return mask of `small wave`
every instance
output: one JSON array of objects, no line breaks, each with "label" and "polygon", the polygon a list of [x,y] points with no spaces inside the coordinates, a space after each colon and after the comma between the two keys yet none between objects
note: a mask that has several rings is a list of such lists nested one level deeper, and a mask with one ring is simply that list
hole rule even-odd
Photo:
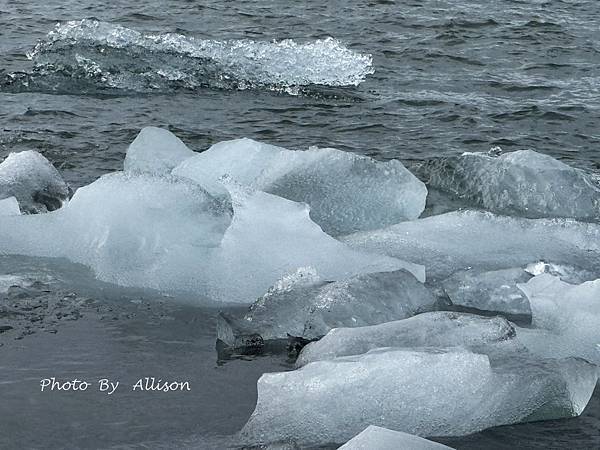
[{"label": "small wave", "polygon": [[204,87],[228,89],[251,89],[262,88],[296,94],[308,86],[357,86],[373,71],[371,55],[364,55],[351,50],[335,39],[329,38],[300,43],[289,39],[279,41],[229,40],[205,40],[173,33],[161,34],[145,34],[125,27],[90,19],[59,24],[26,55],[34,62],[33,72],[29,73],[7,74],[4,78],[4,85],[28,90],[43,89],[66,90],[74,83],[80,91],[87,92],[102,89],[141,92],[163,91],[173,88],[199,89]]}]

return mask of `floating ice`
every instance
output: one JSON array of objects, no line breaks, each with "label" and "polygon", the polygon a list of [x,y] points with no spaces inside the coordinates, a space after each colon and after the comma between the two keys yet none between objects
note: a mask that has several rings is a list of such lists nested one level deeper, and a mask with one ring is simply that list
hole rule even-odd
[{"label": "floating ice", "polygon": [[64,257],[92,268],[99,279],[124,286],[141,287],[170,291],[191,291],[217,300],[248,303],[260,296],[279,278],[304,266],[313,266],[328,280],[342,279],[359,273],[395,270],[404,267],[403,263],[392,258],[369,255],[354,251],[324,233],[310,220],[306,206],[264,193],[236,191],[231,185],[233,204],[216,199],[198,185],[185,179],[116,173],[101,178],[90,185],[78,190],[71,201],[61,210],[45,215],[0,218],[0,253],[53,257]]},{"label": "floating ice", "polygon": [[135,173],[146,173],[160,175],[168,174],[179,164],[186,159],[196,154],[191,150],[178,138],[175,135],[164,129],[153,127],[145,127],[140,132],[135,139],[130,145],[127,151],[124,166],[125,171]]},{"label": "floating ice", "polygon": [[429,186],[444,190],[493,212],[534,218],[547,217],[566,217],[589,220],[600,220],[600,184],[583,171],[569,166],[547,155],[528,150],[523,150],[495,156],[491,154],[479,153],[466,153],[459,157],[445,158],[433,160],[418,169]]},{"label": "floating ice", "polygon": [[366,429],[338,449],[341,450],[437,450],[452,449],[450,447],[410,434],[370,425]]},{"label": "floating ice", "polygon": [[19,204],[21,211],[25,213],[43,213],[58,209],[69,198],[71,191],[58,172],[46,158],[39,153],[31,150],[18,153],[11,153],[0,165],[0,199],[15,197]]},{"label": "floating ice", "polygon": [[21,214],[18,202],[15,197],[10,197],[0,200],[0,216],[4,216],[19,215]]},{"label": "floating ice", "polygon": [[403,271],[363,274],[335,282],[319,281],[315,271],[303,269],[295,274],[293,282],[289,276],[276,284],[261,298],[251,305],[250,310],[243,318],[237,319],[222,315],[219,320],[218,329],[218,338],[232,348],[241,348],[270,340],[285,339],[289,336],[311,340],[325,335],[331,328],[343,326],[352,327],[381,323],[390,320],[405,318],[421,312],[433,309],[436,305],[436,298],[410,273]]},{"label": "floating ice", "polygon": [[161,34],[144,34],[125,27],[91,19],[60,23],[28,55],[35,63],[34,76],[50,78],[68,78],[87,81],[93,86],[138,91],[148,91],[182,87],[193,89],[205,87],[232,89],[265,88],[295,93],[297,87],[315,85],[340,86],[357,85],[373,72],[371,55],[363,55],[349,49],[336,39],[329,38],[300,43],[289,39],[278,41],[228,40],[222,41],[200,39],[173,33]]},{"label": "floating ice", "polygon": [[398,161],[379,162],[367,157],[328,148],[303,151],[293,151],[247,139],[240,139],[219,143],[187,160],[174,170],[174,174],[195,180],[207,186],[211,192],[219,192],[218,179],[227,174],[241,184],[292,200],[309,204],[311,208],[310,217],[321,226],[325,232],[334,235],[378,228],[418,217],[424,209],[427,192],[425,186]]},{"label": "floating ice", "polygon": [[369,425],[375,425],[422,436],[455,436],[468,434],[493,426],[532,420],[543,420],[580,415],[592,394],[598,378],[596,368],[582,359],[540,360],[511,354],[502,361],[492,361],[485,355],[459,349],[388,349],[374,350],[362,355],[344,357],[311,363],[295,371],[265,374],[258,380],[258,400],[255,410],[240,434],[245,441],[252,444],[292,440],[306,446],[345,442]]},{"label": "floating ice", "polygon": [[[533,351],[545,354],[549,352],[560,355],[568,355],[579,356],[600,365],[600,279],[576,285],[569,284],[550,274],[541,274],[518,286],[527,297],[531,306],[532,316],[532,323],[535,328],[549,331],[550,335],[535,330],[523,333],[523,340]],[[550,345],[553,340],[557,345]]]},{"label": "floating ice", "polygon": [[453,304],[487,311],[492,311],[516,315],[531,315],[528,300],[516,284],[526,282],[533,276],[521,268],[513,268],[484,272],[471,270],[461,271],[456,273],[442,283],[445,292]]},{"label": "floating ice", "polygon": [[298,368],[311,362],[331,359],[343,356],[358,355],[380,347],[400,347],[404,348],[433,347],[449,347],[460,346],[475,348],[489,344],[509,342],[515,335],[515,330],[512,324],[502,317],[485,317],[464,313],[440,311],[420,314],[410,318],[369,326],[359,326],[355,328],[335,328],[320,340],[309,344],[303,349],[296,363]]},{"label": "floating ice", "polygon": [[32,283],[25,277],[17,275],[7,274],[0,274],[0,294],[6,294],[11,287],[16,286],[27,286]]},{"label": "floating ice", "polygon": [[416,263],[426,265],[428,280],[442,280],[457,271],[471,268],[483,271],[523,266],[534,261],[542,260],[577,267],[583,267],[600,277],[600,226],[592,223],[582,223],[569,219],[528,219],[499,216],[487,212],[469,211],[459,211],[398,224],[379,230],[354,234],[341,239],[354,248],[393,256]]}]

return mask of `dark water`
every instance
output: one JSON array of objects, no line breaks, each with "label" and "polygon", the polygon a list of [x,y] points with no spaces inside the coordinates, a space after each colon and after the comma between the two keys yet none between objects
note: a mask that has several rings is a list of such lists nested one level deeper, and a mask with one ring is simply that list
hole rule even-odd
[{"label": "dark water", "polygon": [[[244,136],[296,149],[312,146],[330,146],[379,158],[422,159],[501,146],[504,150],[534,149],[588,170],[600,170],[600,42],[598,35],[600,4],[595,1],[398,1],[386,0],[357,2],[211,1],[43,1],[17,2],[0,0],[0,158],[12,151],[37,149],[53,162],[75,188],[88,183],[105,173],[120,169],[127,145],[144,125],[168,127],[194,149],[203,150],[216,141]],[[253,410],[259,373],[287,368],[284,355],[217,365],[214,344],[214,310],[153,303],[145,309],[127,296],[108,313],[106,303],[83,306],[83,318],[56,324],[56,333],[41,328],[20,340],[14,330],[0,336],[0,448],[86,448],[122,446],[133,448],[225,448]],[[506,427],[447,442],[457,448],[598,448],[600,444],[600,394],[594,396],[582,418]],[[100,396],[42,396],[35,390],[41,374],[120,377],[124,383],[146,374],[191,378],[201,387],[192,394],[167,397],[122,395],[111,402]],[[56,24],[91,19],[74,27],[79,34],[47,37]],[[107,31],[118,34],[117,45],[110,45],[102,38]],[[270,41],[293,38],[295,44],[283,49]],[[264,54],[268,64],[254,64],[248,54]]]}]

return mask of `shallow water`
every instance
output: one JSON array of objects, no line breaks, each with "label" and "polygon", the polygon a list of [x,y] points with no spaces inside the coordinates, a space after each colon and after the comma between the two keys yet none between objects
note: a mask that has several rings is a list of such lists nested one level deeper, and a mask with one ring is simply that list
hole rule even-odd
[{"label": "shallow water", "polygon": [[[136,2],[125,0],[111,2],[88,1],[0,2],[0,159],[12,151],[38,149],[57,166],[75,188],[122,167],[125,149],[143,125],[168,127],[193,148],[200,151],[217,141],[244,136],[296,149],[330,146],[383,159],[418,160],[499,146],[508,151],[532,148],[593,172],[599,170],[600,118],[600,46],[597,36],[600,6],[596,1],[415,1],[305,2],[294,6],[282,1],[194,2],[188,1]],[[186,447],[221,448],[236,443],[233,435],[251,414],[256,398],[256,380],[262,372],[288,368],[284,354],[218,365],[214,339],[214,309],[175,305],[146,293],[102,294],[85,275],[77,275],[50,287],[49,297],[72,291],[93,301],[82,306],[82,318],[43,324],[52,332],[17,321],[13,330],[0,334],[0,448]],[[285,67],[280,77],[251,64],[233,66],[226,46],[216,66],[206,65],[204,57],[181,50],[158,51],[126,41],[123,48],[102,50],[104,43],[73,41],[28,59],[39,40],[47,43],[56,23],[90,18],[148,36],[177,34],[176,44],[241,40],[257,52],[266,41],[289,39],[310,49],[329,36],[339,40],[332,53],[304,52],[280,55],[267,45],[267,55],[274,68]],[[501,427],[469,437],[444,441],[457,448],[597,448],[600,444],[600,393],[596,393],[583,415],[577,419]],[[99,395],[44,395],[36,390],[41,376],[119,377],[125,383],[143,376],[187,377],[197,383],[192,395],[136,396],[129,392],[109,400]],[[6,271],[54,272],[53,264],[8,259],[0,264]],[[337,64],[331,73],[322,70],[323,61],[337,60],[355,51],[355,64]]]}]

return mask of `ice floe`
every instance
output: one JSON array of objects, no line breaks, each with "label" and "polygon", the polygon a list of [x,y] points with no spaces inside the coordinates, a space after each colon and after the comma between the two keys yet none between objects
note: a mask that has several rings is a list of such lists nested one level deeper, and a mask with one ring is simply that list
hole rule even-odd
[{"label": "ice floe", "polygon": [[524,266],[536,261],[544,261],[576,267],[583,267],[589,272],[600,275],[600,225],[580,222],[570,219],[529,219],[495,215],[489,212],[467,210],[448,213],[408,222],[404,222],[379,230],[357,233],[345,237],[341,240],[354,248],[400,258],[426,266],[428,279],[441,281],[459,270],[473,269],[485,271]]},{"label": "ice floe", "polygon": [[427,437],[465,435],[493,426],[535,420],[546,420],[580,415],[590,399],[598,378],[596,367],[581,359],[574,358],[541,360],[527,355],[515,355],[513,351],[493,357],[459,348],[447,349],[406,349],[380,348],[364,354],[314,362],[294,371],[264,374],[258,381],[258,398],[256,408],[240,434],[246,443],[260,443],[292,440],[306,446],[346,442],[370,424]]},{"label": "ice floe", "polygon": [[187,160],[174,170],[174,174],[192,179],[206,186],[213,193],[219,192],[218,180],[226,174],[241,184],[295,201],[307,203],[311,207],[310,217],[329,234],[336,235],[384,227],[406,220],[415,219],[424,211],[427,188],[397,160],[379,162],[368,157],[329,148],[312,148],[306,151],[294,151],[246,139],[239,139],[219,143]]},{"label": "ice floe", "polygon": [[217,326],[218,338],[232,348],[240,348],[258,346],[268,340],[285,339],[289,336],[310,340],[322,337],[335,327],[357,327],[410,317],[418,313],[434,309],[438,300],[409,272],[403,271],[363,274],[334,282],[322,281],[314,270],[303,268],[296,273],[281,280],[264,295],[251,305],[249,310],[243,317],[237,318],[221,315]]},{"label": "ice floe", "polygon": [[21,211],[25,213],[43,213],[58,209],[68,200],[71,193],[70,189],[54,166],[41,154],[32,150],[15,153],[11,153],[0,165],[0,199],[15,197],[18,202]]},{"label": "ice floe", "polygon": [[450,450],[452,448],[414,435],[371,425],[363,431],[339,448],[339,450],[435,450]]},{"label": "ice floe", "polygon": [[420,165],[417,170],[429,186],[443,190],[493,212],[533,218],[548,217],[564,217],[588,220],[600,220],[600,184],[586,172],[572,167],[547,155],[530,150],[522,150],[498,155],[491,153],[465,153],[458,157],[436,159]]}]

